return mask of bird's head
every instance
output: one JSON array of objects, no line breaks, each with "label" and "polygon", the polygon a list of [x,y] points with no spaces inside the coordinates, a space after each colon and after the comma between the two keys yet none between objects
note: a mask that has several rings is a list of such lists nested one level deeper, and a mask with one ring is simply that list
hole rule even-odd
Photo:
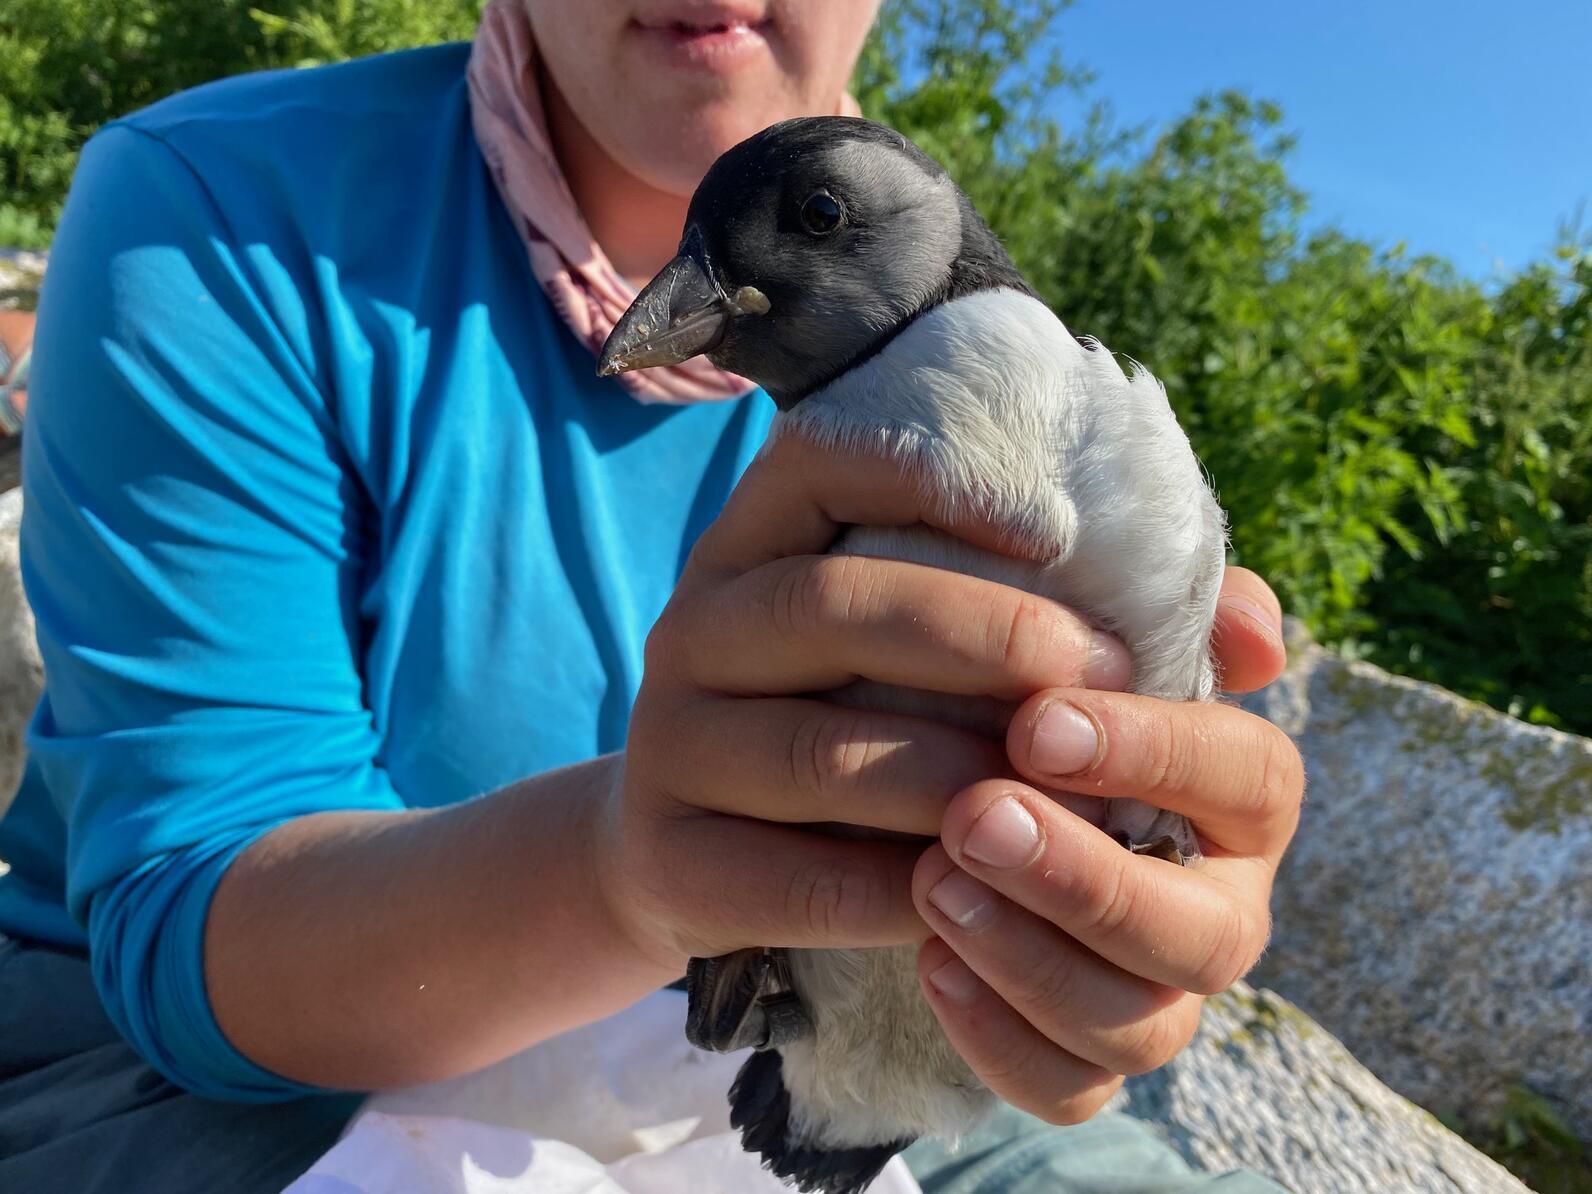
[{"label": "bird's head", "polygon": [[854,117],[814,117],[783,121],[739,144],[717,159],[693,195],[678,255],[645,287],[606,340],[599,365],[601,375],[672,364],[703,353],[718,366],[751,378],[786,409],[878,349],[923,311],[963,294],[1004,286],[1032,293],[989,228],[940,166],[904,137],[881,125]]}]

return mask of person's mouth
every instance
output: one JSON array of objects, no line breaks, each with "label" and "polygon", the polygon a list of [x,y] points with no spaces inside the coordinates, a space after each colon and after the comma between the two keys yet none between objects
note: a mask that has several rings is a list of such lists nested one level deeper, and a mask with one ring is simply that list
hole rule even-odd
[{"label": "person's mouth", "polygon": [[709,3],[674,4],[637,19],[633,26],[652,51],[679,66],[716,71],[734,69],[767,52],[774,24],[761,6],[742,3]]}]

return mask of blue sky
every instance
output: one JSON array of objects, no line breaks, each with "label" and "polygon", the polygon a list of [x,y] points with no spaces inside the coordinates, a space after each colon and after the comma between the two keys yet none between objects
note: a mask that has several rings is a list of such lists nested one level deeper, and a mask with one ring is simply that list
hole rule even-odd
[{"label": "blue sky", "polygon": [[1279,102],[1299,143],[1291,162],[1293,179],[1312,197],[1312,218],[1385,246],[1403,239],[1411,251],[1441,253],[1473,277],[1488,279],[1547,254],[1560,222],[1587,203],[1585,229],[1592,232],[1592,0],[1380,0],[1079,0],[1060,22],[1064,57],[1097,73],[1094,95],[1108,102],[1119,123],[1159,126],[1181,114],[1200,93],[1232,87]]}]

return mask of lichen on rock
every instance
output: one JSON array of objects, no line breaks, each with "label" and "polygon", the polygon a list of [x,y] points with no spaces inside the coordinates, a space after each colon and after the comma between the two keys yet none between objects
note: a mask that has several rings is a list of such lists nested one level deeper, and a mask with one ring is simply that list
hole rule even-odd
[{"label": "lichen on rock", "polygon": [[1292,735],[1304,756],[1309,786],[1298,835],[1277,879],[1273,941],[1255,976],[1297,1002],[1390,1086],[1417,1102],[1478,1128],[1496,1120],[1512,1090],[1521,1084],[1545,1096],[1584,1139],[1592,1133],[1592,1006],[1592,742],[1526,723],[1439,689],[1295,641],[1291,668],[1277,684],[1244,702]]},{"label": "lichen on rock", "polygon": [[1241,984],[1207,1001],[1196,1040],[1163,1070],[1131,1079],[1112,1105],[1151,1125],[1193,1165],[1217,1172],[1243,1168],[1266,1175],[1294,1194],[1342,1194],[1346,1191],[1375,1191],[1379,1194],[1500,1194],[1527,1190],[1504,1169],[1448,1130],[1436,1117],[1388,1089],[1335,1038],[1277,993]]}]

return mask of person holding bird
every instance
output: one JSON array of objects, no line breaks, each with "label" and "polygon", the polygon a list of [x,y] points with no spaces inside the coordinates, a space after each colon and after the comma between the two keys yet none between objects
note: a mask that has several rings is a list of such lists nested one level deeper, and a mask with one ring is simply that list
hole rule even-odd
[{"label": "person holding bird", "polygon": [[[279,1190],[333,1144],[363,1094],[470,1073],[735,957],[906,957],[913,1005],[980,1106],[958,1160],[928,1140],[903,1154],[923,1190],[1182,1189],[1273,1189],[1259,1177],[1192,1174],[1145,1134],[1098,1112],[1126,1076],[1164,1065],[1192,1038],[1202,999],[1243,977],[1266,945],[1270,885],[1297,822],[1303,773],[1285,735],[1210,694],[1269,684],[1283,666],[1280,608],[1262,579],[1221,563],[1221,518],[1156,387],[1062,330],[934,165],[866,133],[845,88],[876,7],[833,0],[494,0],[475,43],[225,81],[179,95],[103,129],[86,148],[53,251],[32,363],[22,554],[47,674],[22,785],[0,835],[0,1187],[23,1189]],[[1067,484],[1042,486],[1043,463],[992,450],[969,407],[891,407],[901,369],[953,380],[987,344],[986,375],[1022,398],[1064,383],[1149,413],[1099,425],[1065,449]],[[773,125],[820,116],[800,154],[826,171],[760,208],[757,188],[702,183],[716,160]],[[877,256],[851,271],[760,250],[757,238],[790,235],[821,254],[874,212]],[[901,1141],[876,1139],[867,1158],[783,1165],[805,1189],[859,1189]],[[733,1043],[768,975],[700,990],[734,1002],[736,1026],[704,1013],[692,1030]],[[830,1006],[797,976],[807,1004],[779,1030],[793,1041]],[[789,1131],[772,1152],[851,1147]],[[912,424],[922,452],[873,433]]]}]

